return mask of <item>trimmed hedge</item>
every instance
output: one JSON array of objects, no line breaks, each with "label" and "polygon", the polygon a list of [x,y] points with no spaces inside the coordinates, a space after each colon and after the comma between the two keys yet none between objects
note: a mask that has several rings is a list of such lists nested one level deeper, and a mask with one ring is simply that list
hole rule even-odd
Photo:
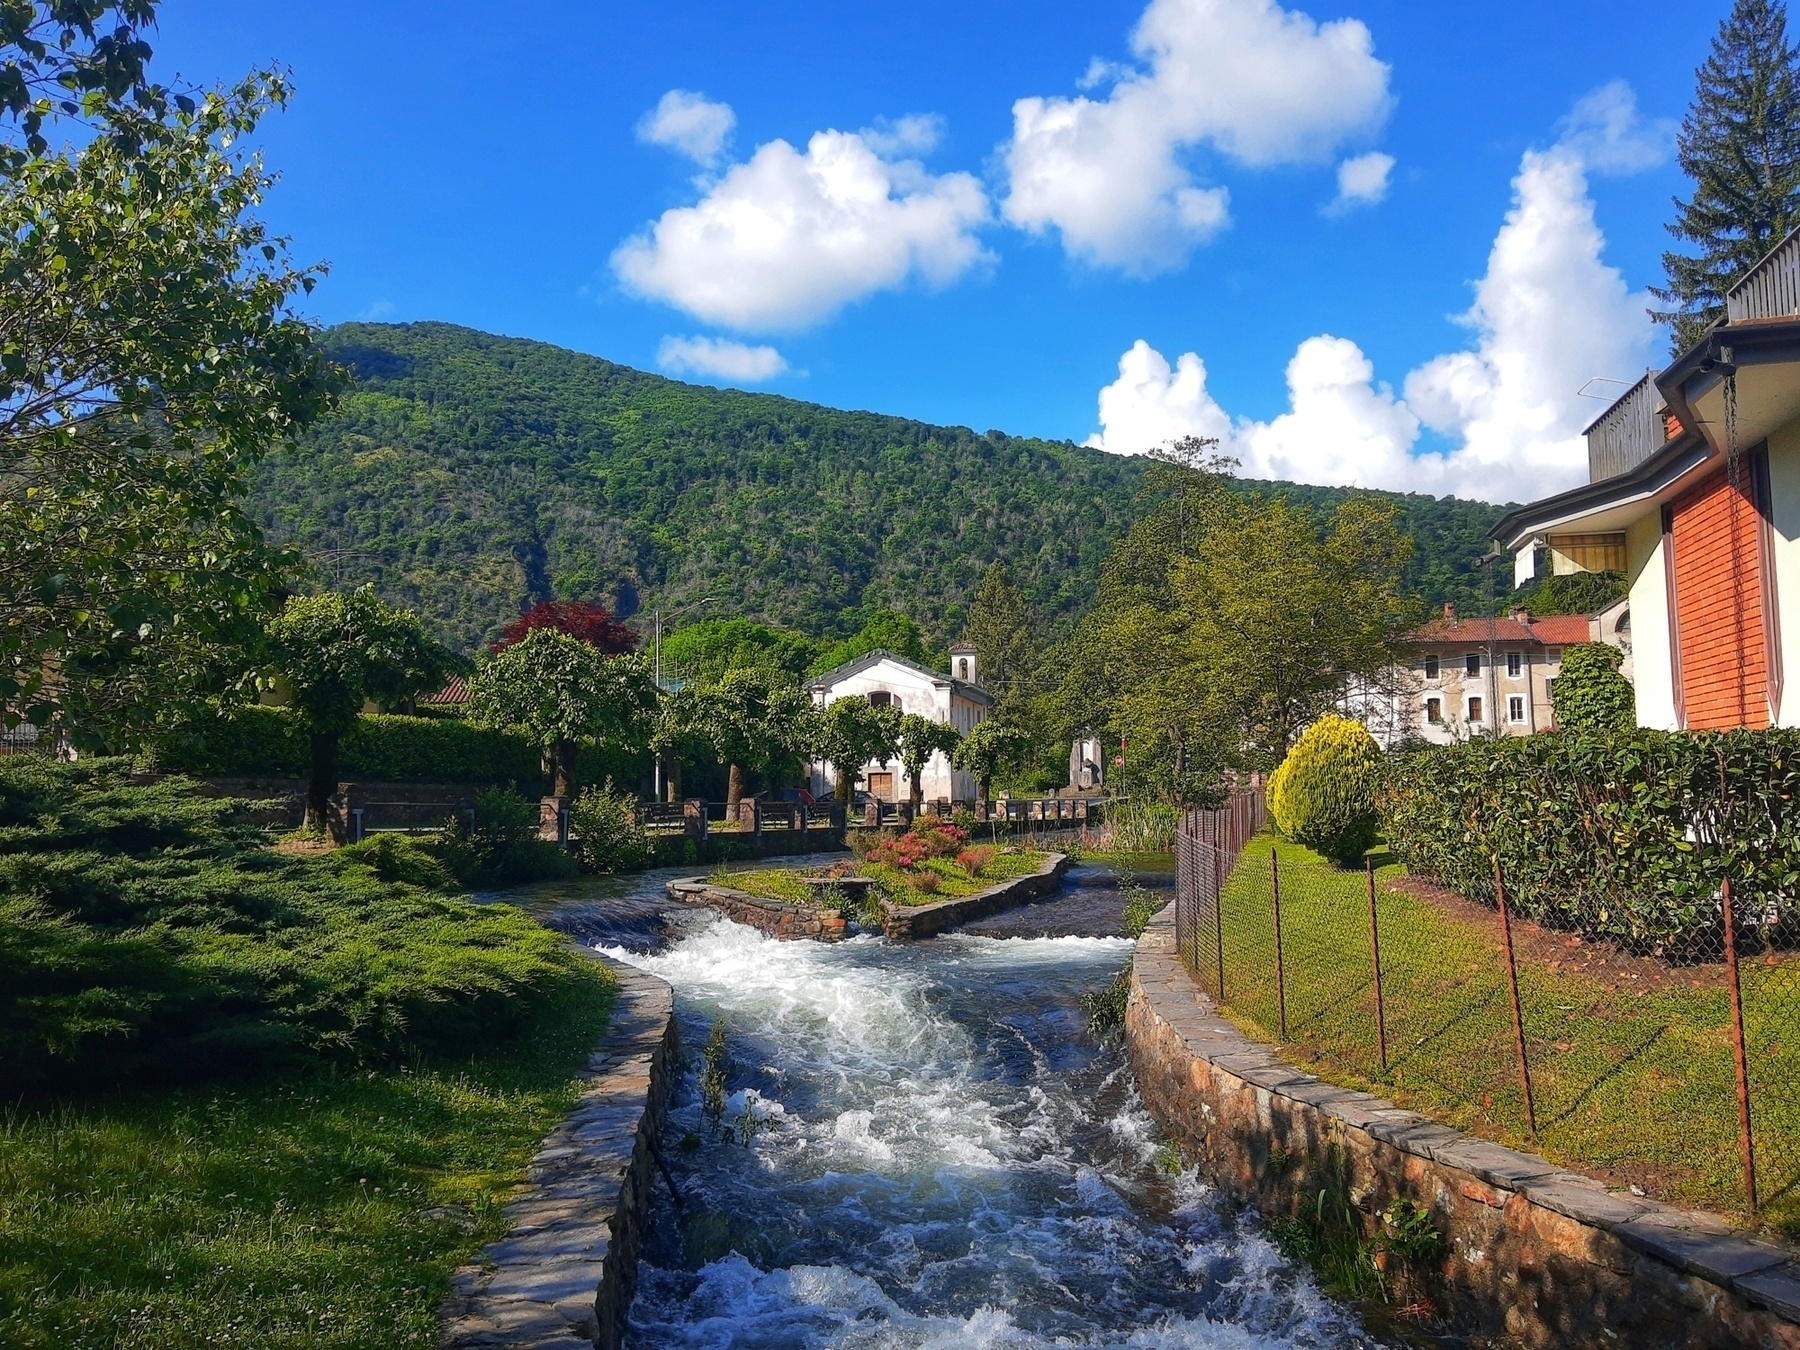
[{"label": "trimmed hedge", "polygon": [[1786,945],[1800,936],[1800,730],[1667,733],[1639,729],[1620,733],[1561,732],[1528,737],[1480,738],[1458,745],[1418,750],[1388,762],[1377,801],[1389,846],[1410,869],[1484,903],[1494,904],[1493,863],[1498,858],[1514,909],[1542,921],[1670,955],[1707,957],[1722,953],[1721,881],[1731,878],[1741,926],[1749,938]]},{"label": "trimmed hedge", "polygon": [[1361,721],[1329,714],[1315,722],[1301,735],[1267,782],[1267,802],[1276,827],[1286,838],[1315,849],[1343,868],[1360,866],[1367,850],[1377,841],[1377,821],[1373,801],[1374,781],[1381,762],[1380,749]]},{"label": "trimmed hedge", "polygon": [[[366,713],[342,740],[339,773],[346,781],[513,783],[529,795],[535,795],[543,780],[540,750],[518,733],[475,727],[459,718],[432,718]],[[232,716],[191,723],[157,747],[156,764],[162,770],[199,776],[305,776],[309,760],[308,737],[292,713],[286,708],[252,705],[235,710]],[[577,769],[584,784],[611,778],[634,783],[640,775],[639,757],[589,750],[583,752]]]}]

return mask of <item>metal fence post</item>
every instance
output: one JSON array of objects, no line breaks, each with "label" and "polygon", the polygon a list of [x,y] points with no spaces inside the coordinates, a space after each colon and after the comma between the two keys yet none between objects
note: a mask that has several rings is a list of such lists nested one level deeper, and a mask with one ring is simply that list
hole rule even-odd
[{"label": "metal fence post", "polygon": [[1225,999],[1225,968],[1223,944],[1222,898],[1225,879],[1223,873],[1222,825],[1215,815],[1214,824],[1214,842],[1211,850],[1210,873],[1215,925],[1215,936],[1218,1000],[1222,1006]]},{"label": "metal fence post", "polygon": [[1534,1138],[1537,1133],[1534,1099],[1529,1067],[1525,1034],[1510,923],[1510,916],[1499,861],[1496,856],[1493,866],[1496,895],[1501,922],[1508,977],[1516,1050],[1529,1130]]},{"label": "metal fence post", "polygon": [[1743,1014],[1737,950],[1737,938],[1731,881],[1726,878],[1721,888],[1726,958],[1731,1009],[1741,1156],[1749,1210],[1754,1216],[1758,1207],[1758,1200]]},{"label": "metal fence post", "polygon": [[1285,983],[1283,955],[1278,851],[1272,847],[1270,855],[1276,975],[1277,979],[1279,1035],[1285,1041],[1288,1035],[1285,996]]},{"label": "metal fence post", "polygon": [[1366,858],[1365,863],[1367,878],[1371,947],[1379,1064],[1381,1073],[1385,1075],[1388,1070],[1386,1042],[1384,996],[1377,905],[1377,887],[1373,858]]}]

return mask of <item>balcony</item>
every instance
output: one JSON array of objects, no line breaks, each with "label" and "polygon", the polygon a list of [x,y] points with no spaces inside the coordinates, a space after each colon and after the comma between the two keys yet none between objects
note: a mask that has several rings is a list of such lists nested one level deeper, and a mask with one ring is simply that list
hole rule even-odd
[{"label": "balcony", "polygon": [[1731,323],[1800,316],[1800,228],[1790,233],[1755,265],[1726,295],[1727,321]]},{"label": "balcony", "polygon": [[1595,483],[1624,474],[1646,461],[1664,446],[1666,435],[1665,421],[1657,414],[1662,399],[1651,375],[1647,373],[1586,428],[1589,465],[1589,483]]}]

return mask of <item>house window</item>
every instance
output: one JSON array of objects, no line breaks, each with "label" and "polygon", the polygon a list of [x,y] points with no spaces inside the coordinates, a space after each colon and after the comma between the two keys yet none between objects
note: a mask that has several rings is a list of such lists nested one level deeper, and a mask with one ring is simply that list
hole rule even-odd
[{"label": "house window", "polygon": [[1518,678],[1522,672],[1523,662],[1521,653],[1515,651],[1506,653],[1507,676],[1511,678]]},{"label": "house window", "polygon": [[1557,678],[1551,678],[1545,681],[1545,693],[1546,699],[1550,700],[1553,706],[1554,693],[1554,689],[1557,682]]},{"label": "house window", "polygon": [[1438,679],[1440,673],[1438,656],[1434,654],[1429,654],[1423,657],[1423,672],[1426,679]]},{"label": "house window", "polygon": [[1468,701],[1467,721],[1471,724],[1478,724],[1482,722],[1484,716],[1483,699],[1479,697],[1472,697]]},{"label": "house window", "polygon": [[1428,724],[1435,725],[1442,725],[1442,704],[1439,698],[1430,698],[1425,701],[1425,713]]},{"label": "house window", "polygon": [[1523,723],[1526,719],[1525,708],[1525,701],[1523,696],[1509,696],[1508,703],[1508,721],[1515,724]]},{"label": "house window", "polygon": [[1560,663],[1562,653],[1562,649],[1558,647],[1551,647],[1546,650],[1546,660],[1548,664],[1555,665]]},{"label": "house window", "polygon": [[1481,657],[1479,653],[1468,653],[1465,657],[1465,676],[1475,677],[1481,674]]},{"label": "house window", "polygon": [[868,696],[868,700],[871,706],[878,707],[887,707],[893,705],[893,695],[887,691],[871,691]]}]

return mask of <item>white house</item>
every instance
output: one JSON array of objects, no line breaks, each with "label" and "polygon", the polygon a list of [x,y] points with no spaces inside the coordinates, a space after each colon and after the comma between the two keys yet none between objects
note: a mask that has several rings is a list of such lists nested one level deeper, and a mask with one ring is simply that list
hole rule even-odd
[{"label": "white house", "polygon": [[[874,706],[891,706],[950,725],[964,735],[989,716],[993,699],[979,683],[978,653],[972,645],[958,643],[950,648],[951,676],[878,649],[839,666],[812,680],[807,686],[816,707],[847,697],[864,698]],[[938,751],[930,759],[920,777],[924,800],[974,801],[978,787],[969,773],[953,768],[947,756]],[[860,775],[872,795],[888,803],[908,799],[911,785],[897,759],[885,765],[874,762],[862,766]],[[811,789],[816,796],[829,792],[836,778],[836,767],[817,760],[810,766]]]}]

